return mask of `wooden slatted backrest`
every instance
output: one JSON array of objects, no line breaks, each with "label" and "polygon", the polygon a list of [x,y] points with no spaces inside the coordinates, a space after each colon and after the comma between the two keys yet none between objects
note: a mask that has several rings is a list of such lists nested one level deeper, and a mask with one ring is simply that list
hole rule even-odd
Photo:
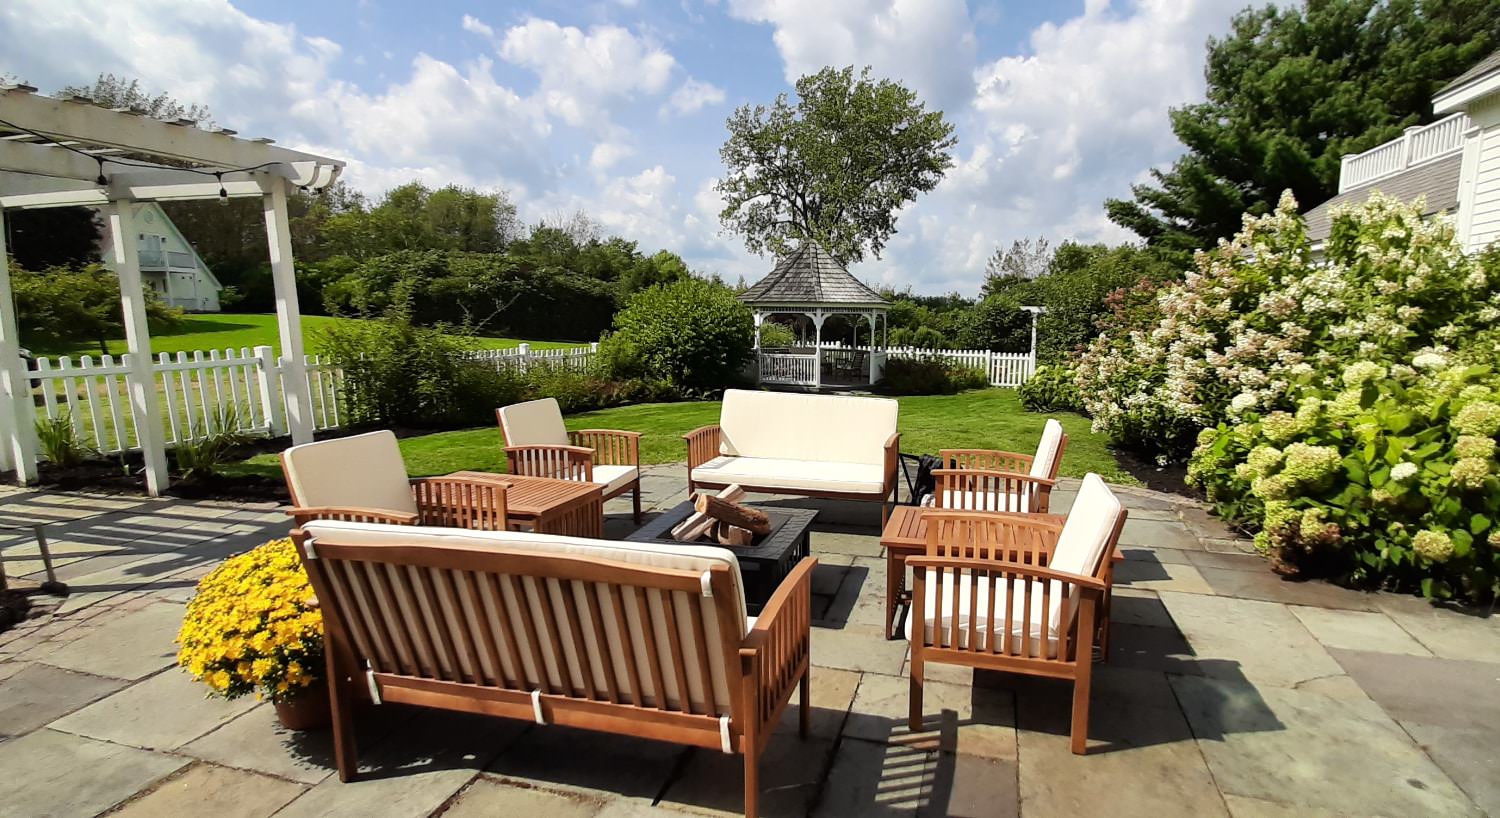
[{"label": "wooden slatted backrest", "polygon": [[[315,522],[296,534],[305,562],[326,614],[336,618],[357,662],[383,673],[588,699],[655,709],[715,716],[737,712],[731,673],[746,623],[734,560],[682,558],[677,567],[614,560],[587,553],[592,543],[600,553],[632,558],[624,544],[503,532],[462,532],[430,528]],[[575,554],[545,546],[554,540]]]}]

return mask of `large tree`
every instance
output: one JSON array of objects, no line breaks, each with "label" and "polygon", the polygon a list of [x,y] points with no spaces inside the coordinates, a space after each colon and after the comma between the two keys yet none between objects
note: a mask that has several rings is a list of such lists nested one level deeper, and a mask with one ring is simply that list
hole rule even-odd
[{"label": "large tree", "polygon": [[843,263],[861,260],[867,253],[877,256],[895,230],[896,212],[920,193],[932,190],[952,163],[953,129],[940,111],[928,111],[914,93],[896,81],[871,79],[868,67],[858,74],[851,68],[827,68],[796,81],[796,102],[781,93],[772,105],[741,106],[728,120],[729,138],[719,151],[727,172],[715,187],[725,202],[719,217],[727,230],[741,234],[752,253],[780,253],[804,239],[816,240]]},{"label": "large tree", "polygon": [[1500,45],[1500,0],[1309,0],[1302,7],[1248,9],[1235,16],[1229,36],[1208,41],[1206,102],[1172,110],[1172,128],[1188,152],[1170,168],[1151,171],[1156,183],[1133,186],[1134,200],[1110,200],[1106,206],[1111,219],[1141,235],[1152,247],[1176,255],[1212,245],[1240,229],[1242,213],[1264,213],[1273,208],[1281,192],[1290,189],[1305,209],[1335,194],[1342,155],[1363,151],[1400,135],[1404,128],[1434,120],[1430,99],[1437,89]]},{"label": "large tree", "polygon": [[212,116],[207,106],[200,103],[181,103],[166,92],[151,92],[144,89],[138,79],[122,77],[109,73],[100,73],[92,85],[66,86],[59,90],[59,95],[76,95],[90,97],[95,104],[111,108],[124,108],[159,119],[168,120],[187,119],[202,127],[212,126]]}]

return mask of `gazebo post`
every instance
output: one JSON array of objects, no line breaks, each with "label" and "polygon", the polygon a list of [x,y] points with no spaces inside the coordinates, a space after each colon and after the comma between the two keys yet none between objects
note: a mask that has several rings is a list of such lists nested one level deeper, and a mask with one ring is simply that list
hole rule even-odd
[{"label": "gazebo post", "polygon": [[3,419],[3,444],[0,448],[0,465],[14,469],[17,481],[23,485],[33,483],[37,477],[36,445],[34,423],[34,405],[25,363],[20,356],[17,318],[8,265],[4,211],[0,208],[0,360],[0,389],[3,393],[6,410],[0,414]]},{"label": "gazebo post", "polygon": [[127,383],[135,426],[136,440],[143,454],[147,494],[157,497],[167,485],[169,480],[159,402],[150,357],[150,340],[145,298],[139,266],[137,233],[134,224],[133,200],[112,198],[106,210],[111,236],[116,272],[119,282],[123,319],[129,357]]},{"label": "gazebo post", "polygon": [[308,384],[288,218],[286,184],[284,179],[276,177],[269,180],[269,191],[263,195],[263,207],[274,287],[281,354],[281,385],[286,399],[287,425],[294,445],[311,442],[313,438],[310,389]]},{"label": "gazebo post", "polygon": [[876,377],[876,364],[875,360],[876,338],[876,311],[872,310],[869,314],[870,335],[869,352],[867,363],[869,370],[869,383],[874,384]]},{"label": "gazebo post", "polygon": [[815,328],[814,361],[814,390],[821,390],[821,332],[823,324],[827,316],[820,307],[811,315]]}]

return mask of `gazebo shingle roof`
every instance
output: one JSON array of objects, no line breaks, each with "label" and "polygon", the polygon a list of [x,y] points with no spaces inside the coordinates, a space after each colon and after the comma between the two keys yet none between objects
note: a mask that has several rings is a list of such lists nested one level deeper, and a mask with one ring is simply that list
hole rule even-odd
[{"label": "gazebo shingle roof", "polygon": [[808,241],[778,263],[770,273],[738,297],[747,304],[817,304],[840,305],[884,305],[888,303],[880,294],[857,279],[815,242]]}]

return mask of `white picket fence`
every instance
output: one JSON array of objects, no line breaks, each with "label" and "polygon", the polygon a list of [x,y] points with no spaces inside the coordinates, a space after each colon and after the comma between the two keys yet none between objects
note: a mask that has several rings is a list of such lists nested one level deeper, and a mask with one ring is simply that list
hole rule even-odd
[{"label": "white picket fence", "polygon": [[[993,387],[1018,387],[1030,379],[1036,370],[1035,353],[1007,353],[979,350],[928,349],[912,347],[891,347],[884,350],[887,358],[913,359],[918,358],[939,358],[984,372]],[[825,349],[855,349],[871,351],[871,347],[866,346],[852,347],[836,342],[823,344]]]},{"label": "white picket fence", "polygon": [[[200,439],[230,417],[241,432],[275,437],[286,433],[286,360],[277,358],[270,346],[158,354],[152,368],[167,446]],[[128,355],[39,358],[29,373],[33,391],[41,398],[37,416],[55,419],[66,414],[78,439],[107,455],[140,449],[126,379],[132,363]],[[346,421],[340,392],[345,373],[319,356],[304,356],[314,430],[340,428]],[[498,366],[527,368],[539,363],[576,369],[587,368],[597,351],[597,344],[572,348],[533,350],[528,343],[517,348],[479,351],[473,356]]]}]

